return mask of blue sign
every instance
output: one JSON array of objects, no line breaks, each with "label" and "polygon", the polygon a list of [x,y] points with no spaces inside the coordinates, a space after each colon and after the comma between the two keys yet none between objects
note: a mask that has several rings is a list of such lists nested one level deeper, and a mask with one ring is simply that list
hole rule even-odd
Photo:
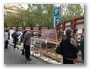
[{"label": "blue sign", "polygon": [[55,28],[59,23],[60,25],[60,21],[61,21],[59,16],[55,18]]},{"label": "blue sign", "polygon": [[54,16],[60,16],[60,7],[56,7],[55,9],[54,7]]}]

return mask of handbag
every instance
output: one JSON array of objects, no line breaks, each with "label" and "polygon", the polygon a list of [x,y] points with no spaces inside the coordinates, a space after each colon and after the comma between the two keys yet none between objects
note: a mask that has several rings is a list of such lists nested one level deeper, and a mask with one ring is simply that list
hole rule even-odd
[{"label": "handbag", "polygon": [[22,41],[21,45],[18,46],[19,50],[23,50],[24,48],[23,43]]},{"label": "handbag", "polygon": [[62,47],[59,45],[61,44],[59,44],[55,51],[57,54],[62,54]]},{"label": "handbag", "polygon": [[63,38],[62,40],[58,46],[55,51],[57,54],[63,54]]}]

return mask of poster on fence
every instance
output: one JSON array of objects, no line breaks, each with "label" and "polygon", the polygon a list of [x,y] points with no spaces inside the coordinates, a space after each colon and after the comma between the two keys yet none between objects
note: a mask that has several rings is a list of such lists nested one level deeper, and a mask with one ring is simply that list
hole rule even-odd
[{"label": "poster on fence", "polygon": [[51,41],[57,41],[56,36],[57,38],[56,34],[57,36],[56,31],[55,29],[48,29],[46,30],[41,30],[41,38],[46,38]]}]

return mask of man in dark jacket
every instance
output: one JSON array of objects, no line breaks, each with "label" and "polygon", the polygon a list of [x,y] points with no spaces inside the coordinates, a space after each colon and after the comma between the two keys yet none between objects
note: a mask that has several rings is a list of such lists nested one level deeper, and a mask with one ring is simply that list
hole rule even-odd
[{"label": "man in dark jacket", "polygon": [[24,35],[24,42],[25,54],[26,59],[30,61],[31,60],[30,57],[30,45],[31,41],[29,40],[31,40],[30,31],[26,31],[26,33]]},{"label": "man in dark jacket", "polygon": [[14,40],[13,39],[14,43],[14,50],[16,47],[16,45],[18,41],[18,36],[20,35],[16,32],[19,30],[16,30],[12,35],[12,36]]},{"label": "man in dark jacket", "polygon": [[76,49],[77,45],[76,41],[72,38],[73,34],[73,33],[72,29],[68,29],[66,30],[66,34],[65,38],[63,38],[60,44],[60,48],[61,46],[60,51],[61,49],[60,54],[62,54],[63,58],[63,64],[73,64],[74,59],[78,58],[77,57],[77,50]]}]

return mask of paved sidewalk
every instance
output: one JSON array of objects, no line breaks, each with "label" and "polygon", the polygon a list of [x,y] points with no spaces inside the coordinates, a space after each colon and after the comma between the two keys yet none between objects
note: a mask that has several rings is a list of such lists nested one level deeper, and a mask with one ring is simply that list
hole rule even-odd
[{"label": "paved sidewalk", "polygon": [[27,61],[24,55],[21,55],[21,51],[17,49],[17,50],[12,47],[14,46],[9,45],[8,49],[4,49],[4,64],[48,64],[48,63],[37,58],[32,56],[31,57],[32,60],[31,61]]}]

